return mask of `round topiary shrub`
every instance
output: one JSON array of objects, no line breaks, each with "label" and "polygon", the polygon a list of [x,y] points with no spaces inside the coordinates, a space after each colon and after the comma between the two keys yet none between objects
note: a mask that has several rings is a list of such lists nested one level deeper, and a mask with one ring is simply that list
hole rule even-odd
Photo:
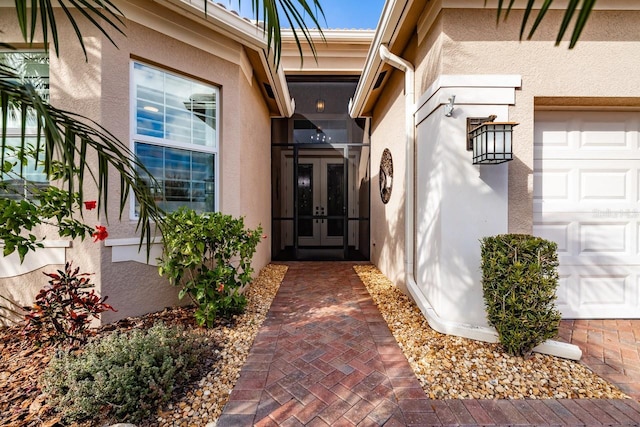
[{"label": "round topiary shrub", "polygon": [[198,338],[178,327],[168,327],[159,323],[147,330],[135,330],[124,333],[114,333],[102,338],[91,341],[80,352],[60,353],[52,359],[41,380],[45,392],[49,393],[53,405],[61,414],[65,422],[98,419],[113,422],[137,422],[149,416],[160,406],[168,401],[174,388],[188,379],[202,351],[203,347]]},{"label": "round topiary shrub", "polygon": [[557,335],[561,315],[555,307],[556,291],[558,283],[558,273],[557,244],[538,237],[519,234],[506,234],[483,238],[481,249],[484,299],[489,323],[496,328],[501,344],[508,354],[529,357],[534,347]]}]

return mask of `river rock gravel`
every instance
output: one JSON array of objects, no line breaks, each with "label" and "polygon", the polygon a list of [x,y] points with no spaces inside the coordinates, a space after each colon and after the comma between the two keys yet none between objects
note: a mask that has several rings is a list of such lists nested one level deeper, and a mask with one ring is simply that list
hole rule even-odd
[{"label": "river rock gravel", "polygon": [[450,399],[465,398],[488,399],[595,398],[629,398],[625,394],[578,362],[535,353],[528,359],[510,356],[504,353],[498,344],[491,344],[438,333],[431,328],[415,303],[390,282],[376,267],[369,265],[355,265],[354,269],[367,288],[404,353],[427,395],[433,399]]},{"label": "river rock gravel", "polygon": [[[537,354],[526,360],[504,354],[498,345],[439,334],[431,329],[414,303],[372,265],[355,265],[355,270],[369,291],[416,374],[427,396],[434,399],[475,398],[479,399],[598,398],[623,398],[627,396],[578,362]],[[228,321],[220,320],[213,329],[195,328],[192,308],[176,307],[134,318],[128,318],[99,329],[96,335],[152,326],[157,321],[188,327],[211,342],[212,354],[202,360],[197,380],[177,391],[169,404],[139,426],[185,427],[198,426],[213,427],[221,412],[238,377],[258,330],[264,319],[287,270],[285,265],[267,265],[247,289],[248,304],[245,313]],[[0,426],[58,426],[60,419],[47,404],[47,398],[38,387],[37,379],[51,357],[45,349],[37,348],[19,336],[19,328],[0,328]]]}]

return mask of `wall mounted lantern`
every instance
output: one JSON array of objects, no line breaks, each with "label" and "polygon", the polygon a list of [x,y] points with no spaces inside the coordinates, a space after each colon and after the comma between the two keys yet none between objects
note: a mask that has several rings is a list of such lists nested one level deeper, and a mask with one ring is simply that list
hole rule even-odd
[{"label": "wall mounted lantern", "polygon": [[473,151],[473,164],[497,164],[509,161],[513,159],[512,146],[512,129],[519,123],[511,122],[494,122],[497,116],[493,115],[492,116],[481,118],[467,118],[467,150]]},{"label": "wall mounted lantern", "polygon": [[325,107],[325,103],[324,99],[320,98],[318,98],[315,105],[316,109],[317,112],[320,113],[324,112]]}]

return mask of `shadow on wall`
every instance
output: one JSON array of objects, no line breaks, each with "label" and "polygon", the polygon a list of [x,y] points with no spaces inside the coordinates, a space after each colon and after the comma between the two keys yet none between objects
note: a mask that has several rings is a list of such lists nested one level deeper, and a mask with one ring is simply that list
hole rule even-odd
[{"label": "shadow on wall", "polygon": [[[404,269],[404,254],[405,192],[395,183],[399,181],[399,175],[404,174],[404,170],[398,170],[394,164],[394,182],[388,204],[384,204],[381,199],[379,183],[380,177],[379,169],[380,157],[372,160],[372,172],[376,170],[371,179],[371,226],[372,246],[371,261],[378,264],[378,268],[386,275],[396,277],[389,277],[395,285],[399,287],[405,294],[409,295],[405,282]],[[392,151],[392,156],[395,160],[399,154]],[[376,214],[379,218],[374,221]]]}]

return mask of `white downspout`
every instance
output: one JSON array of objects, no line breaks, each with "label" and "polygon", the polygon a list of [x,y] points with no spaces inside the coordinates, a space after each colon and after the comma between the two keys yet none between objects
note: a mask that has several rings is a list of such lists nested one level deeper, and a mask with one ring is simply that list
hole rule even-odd
[{"label": "white downspout", "polygon": [[[405,198],[405,257],[404,255],[406,284],[414,300],[432,328],[438,332],[488,342],[498,342],[497,332],[492,328],[449,321],[441,318],[418,286],[414,274],[414,261],[415,257],[414,244],[415,239],[414,212],[415,197],[414,182],[414,167],[416,131],[415,120],[415,90],[414,67],[410,62],[390,52],[386,45],[380,45],[379,50],[380,59],[405,73],[405,98],[406,170],[405,179],[406,183]],[[536,347],[534,351],[570,359],[579,360],[581,356],[581,351],[577,346],[553,341],[548,341]]]}]

